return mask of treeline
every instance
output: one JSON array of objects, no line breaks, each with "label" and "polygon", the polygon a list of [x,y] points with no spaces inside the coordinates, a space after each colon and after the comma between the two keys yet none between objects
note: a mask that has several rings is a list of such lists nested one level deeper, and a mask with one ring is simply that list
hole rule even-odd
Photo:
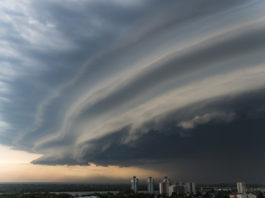
[{"label": "treeline", "polygon": [[13,193],[11,194],[4,194],[0,195],[0,198],[72,198],[74,197],[68,194],[60,194],[44,193]]},{"label": "treeline", "polygon": [[[130,185],[126,184],[38,184],[34,183],[32,184],[0,184],[0,193],[19,193],[46,192],[63,192],[92,191],[125,191],[129,189],[130,189]],[[146,186],[140,186],[140,189],[146,188]]]},{"label": "treeline", "polygon": [[155,196],[151,194],[143,193],[138,193],[136,194],[129,190],[128,191],[120,192],[116,194],[111,193],[101,194],[94,194],[97,196],[101,198],[154,198]]}]

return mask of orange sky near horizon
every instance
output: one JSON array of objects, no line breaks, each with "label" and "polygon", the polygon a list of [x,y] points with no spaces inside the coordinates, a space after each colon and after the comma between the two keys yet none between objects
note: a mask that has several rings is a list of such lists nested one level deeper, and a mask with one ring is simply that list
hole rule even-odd
[{"label": "orange sky near horizon", "polygon": [[111,166],[105,167],[101,166],[97,166],[93,164],[90,166],[58,166],[36,165],[29,163],[33,160],[41,156],[42,155],[30,153],[23,151],[14,150],[9,147],[3,146],[0,145],[0,176],[0,182],[73,182],[96,183],[111,183],[117,181],[125,181],[130,179],[133,175],[137,175],[139,177],[146,178],[149,176],[158,177],[162,177],[161,173],[150,170],[143,169],[135,167],[125,167]]}]

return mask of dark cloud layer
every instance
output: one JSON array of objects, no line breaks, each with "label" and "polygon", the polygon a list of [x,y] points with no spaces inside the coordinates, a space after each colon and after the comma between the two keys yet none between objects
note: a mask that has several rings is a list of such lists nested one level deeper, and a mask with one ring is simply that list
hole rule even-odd
[{"label": "dark cloud layer", "polygon": [[265,178],[262,169],[264,162],[260,156],[264,155],[263,140],[265,109],[264,99],[265,75],[265,37],[264,2],[260,0],[249,1],[207,0],[174,1],[138,0],[104,0],[76,1],[68,0],[30,1],[24,0],[20,2],[9,0],[0,5],[0,58],[0,143],[14,148],[42,154],[33,164],[63,165],[88,165],[92,163],[105,166],[111,165],[148,167],[162,172],[166,170],[176,177],[187,178],[205,182],[242,179],[254,182],[262,182]]},{"label": "dark cloud layer", "polygon": [[[123,144],[123,138],[127,136],[129,131],[129,126],[121,130],[101,138],[86,142],[79,147],[80,158],[76,160],[69,155],[64,155],[64,158],[55,159],[49,158],[40,158],[32,163],[36,163],[52,165],[61,164],[81,164],[85,165],[90,163],[106,166],[110,165],[129,166],[144,166],[147,164],[152,168],[165,171],[165,167],[170,165],[169,173],[176,177],[192,178],[193,175],[199,179],[197,171],[201,172],[203,178],[208,179],[214,177],[213,181],[219,182],[224,181],[251,178],[251,182],[255,182],[263,180],[265,176],[262,171],[265,163],[262,157],[265,148],[263,143],[265,126],[264,122],[265,116],[265,107],[264,103],[265,95],[264,89],[254,92],[249,93],[236,97],[222,98],[215,102],[207,101],[187,107],[163,117],[159,123],[146,123],[145,128],[149,130],[140,138],[128,144]],[[195,116],[208,114],[212,112],[221,112],[233,112],[235,115],[234,119],[228,122],[214,118],[203,124],[195,128],[189,129],[183,129],[177,125],[184,117],[187,121]],[[179,166],[183,166],[183,161],[189,172],[179,173]],[[210,166],[211,175],[210,177],[205,166]],[[221,176],[220,172],[223,174],[223,178],[217,178]],[[213,164],[216,168],[211,167]]]}]

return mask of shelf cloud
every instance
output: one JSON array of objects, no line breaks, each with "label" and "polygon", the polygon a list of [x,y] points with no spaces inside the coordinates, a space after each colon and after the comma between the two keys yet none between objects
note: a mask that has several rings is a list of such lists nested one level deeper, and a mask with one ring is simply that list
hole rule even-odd
[{"label": "shelf cloud", "polygon": [[[216,177],[223,181],[233,178],[259,182],[265,179],[265,174],[261,171],[265,161],[260,158],[264,153],[263,141],[264,137],[265,100],[265,16],[264,12],[265,2],[260,0],[244,1],[192,0],[188,1],[128,0],[100,0],[78,1],[72,0],[24,1],[2,0],[0,7],[0,100],[0,144],[10,146],[14,149],[37,153],[43,156],[31,162],[35,164],[54,165],[79,165],[88,166],[92,164],[107,166],[113,165],[124,166],[149,167],[158,171],[167,170],[171,173],[183,178],[193,178],[202,181]],[[207,172],[204,167],[208,164],[214,164]],[[204,177],[197,174],[200,170],[206,172]],[[240,164],[240,169],[236,169],[234,164]],[[250,175],[258,175],[255,179]]]}]

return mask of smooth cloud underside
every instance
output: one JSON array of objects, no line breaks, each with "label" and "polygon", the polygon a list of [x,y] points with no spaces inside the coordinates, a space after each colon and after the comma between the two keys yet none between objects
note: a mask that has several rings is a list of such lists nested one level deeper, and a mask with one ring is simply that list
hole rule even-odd
[{"label": "smooth cloud underside", "polygon": [[[148,0],[144,1],[121,0],[105,1],[63,1],[59,0],[39,1],[24,0],[19,2],[7,0],[0,4],[0,25],[4,27],[0,32],[0,62],[0,143],[19,149],[38,153],[44,155],[32,163],[54,165],[88,165],[92,163],[99,165],[142,166],[160,170],[164,169],[183,177],[195,177],[200,180],[218,176],[222,179],[243,178],[258,182],[265,178],[261,171],[265,163],[262,159],[256,163],[264,153],[262,139],[264,139],[265,97],[265,16],[264,12],[265,2],[260,0],[246,1],[193,0],[165,1]],[[206,164],[214,164],[203,177],[195,173],[205,170]],[[235,170],[237,163],[241,168]],[[259,174],[255,179],[250,176]]]}]

